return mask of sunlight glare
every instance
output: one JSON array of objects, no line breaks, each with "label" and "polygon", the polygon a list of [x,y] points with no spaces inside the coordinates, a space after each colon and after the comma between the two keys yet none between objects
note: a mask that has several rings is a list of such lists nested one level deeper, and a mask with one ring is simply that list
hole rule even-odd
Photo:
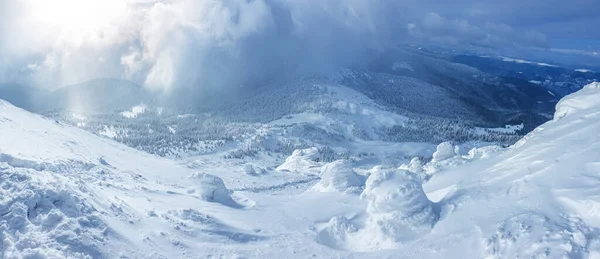
[{"label": "sunlight glare", "polygon": [[61,37],[68,40],[80,41],[87,37],[100,37],[104,31],[110,29],[114,22],[123,17],[127,10],[127,3],[123,0],[30,0],[30,7],[32,18],[37,22],[43,25],[58,33],[57,37]]}]

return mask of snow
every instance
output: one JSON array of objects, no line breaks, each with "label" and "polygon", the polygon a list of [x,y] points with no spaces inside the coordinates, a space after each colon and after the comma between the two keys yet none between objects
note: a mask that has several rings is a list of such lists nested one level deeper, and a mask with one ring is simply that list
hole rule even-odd
[{"label": "snow", "polygon": [[353,169],[352,164],[348,161],[342,160],[338,160],[324,165],[320,170],[321,176],[321,180],[315,185],[309,189],[310,191],[323,192],[334,192],[338,191],[345,192],[360,192],[364,182],[363,177],[358,175]]},{"label": "snow", "polygon": [[405,69],[412,71],[414,71],[414,70],[410,64],[406,62],[394,62],[392,66],[392,70],[396,70]]},{"label": "snow", "polygon": [[193,114],[180,114],[182,115],[177,115],[177,118],[182,119],[196,116]]},{"label": "snow", "polygon": [[384,111],[372,100],[367,97],[363,94],[355,90],[339,85],[327,85],[326,87],[329,93],[333,95],[335,99],[333,107],[341,111],[352,115],[357,120],[363,122],[367,122],[374,125],[372,126],[390,126],[402,124],[408,120],[408,118],[391,112]]},{"label": "snow", "polygon": [[104,126],[103,130],[100,131],[96,134],[103,136],[113,139],[117,137],[118,135],[116,130],[113,125],[109,126],[105,125]]},{"label": "snow", "polygon": [[194,173],[189,177],[192,182],[196,185],[194,189],[187,192],[189,193],[193,193],[197,195],[201,199],[205,201],[213,202],[217,202],[226,205],[231,206],[236,205],[232,198],[222,179],[216,176],[204,173]]},{"label": "snow", "polygon": [[475,134],[482,135],[490,133],[490,132],[495,133],[511,134],[515,134],[522,130],[524,128],[524,124],[522,122],[521,124],[513,125],[505,125],[504,127],[492,128],[487,128],[475,127],[473,131]]},{"label": "snow", "polygon": [[528,82],[535,84],[541,85],[543,83],[541,81],[531,80]]},{"label": "snow", "polygon": [[448,142],[444,142],[438,145],[436,150],[433,154],[433,161],[441,161],[446,160],[453,157],[457,155],[455,151],[455,146],[451,144],[453,143]]},{"label": "snow", "polygon": [[[147,107],[143,104],[142,104],[131,107],[133,108],[129,111],[125,111],[121,113],[122,115],[123,116],[127,118],[136,118],[139,114],[143,114],[146,110]],[[162,109],[161,111],[158,113],[162,113]]]},{"label": "snow", "polygon": [[272,121],[268,124],[275,126],[288,126],[296,124],[308,123],[315,124],[328,123],[332,123],[332,120],[325,117],[324,115],[315,113],[299,113],[297,114],[289,115],[277,120]]},{"label": "snow", "polygon": [[321,158],[321,154],[319,153],[318,148],[313,147],[308,149],[296,150],[290,156],[286,158],[285,162],[275,169],[279,171],[284,171],[296,173],[316,175],[320,174],[320,168],[322,165],[318,162]]},{"label": "snow", "polygon": [[[388,241],[393,244],[399,242],[411,240],[429,232],[438,219],[438,215],[434,209],[433,203],[427,197],[422,188],[420,180],[415,177],[415,175],[407,171],[397,170],[385,170],[371,174],[366,183],[365,191],[361,194],[361,198],[368,200],[368,203],[366,211],[368,215],[366,230],[375,232],[377,236],[381,236],[379,240],[375,239],[374,242],[383,242]],[[371,246],[378,247],[380,244],[371,244]],[[387,247],[381,247],[377,249],[384,249]]]},{"label": "snow", "polygon": [[569,114],[574,113],[580,113],[583,111],[587,111],[591,112],[596,111],[600,108],[600,102],[598,102],[600,95],[599,88],[600,90],[600,83],[596,82],[591,84],[587,85],[581,90],[566,97],[557,103],[555,115],[554,116],[555,120],[562,118]]},{"label": "snow", "polygon": [[168,126],[168,129],[171,134],[176,134],[177,130],[176,131],[176,126],[174,125],[170,126]]},{"label": "snow", "polygon": [[[318,148],[298,149],[285,159],[266,155],[242,159],[223,159],[221,154],[209,154],[178,161],[153,156],[115,142],[25,111],[0,100],[0,257],[5,258],[411,258],[586,258],[600,255],[600,112],[600,84],[594,83],[564,98],[557,105],[555,119],[542,125],[511,147],[477,146],[466,153],[450,143],[442,143],[434,150],[416,145],[398,144],[387,146],[377,142],[355,142],[348,146],[375,153],[380,148],[413,150],[412,157],[428,152],[428,157],[403,159],[405,164],[369,164],[367,160],[343,160],[326,163]],[[358,103],[366,109],[373,109],[369,104]],[[315,118],[299,116],[298,121]]]},{"label": "snow", "polygon": [[86,122],[87,118],[86,116],[75,113],[72,113],[71,115],[73,119],[77,121],[76,123],[77,127],[84,127],[86,126]]},{"label": "snow", "polygon": [[523,64],[533,64],[541,66],[553,67],[557,67],[554,65],[550,65],[552,64],[534,62],[525,60],[512,58],[506,57],[499,57],[505,62],[511,62]]},{"label": "snow", "polygon": [[75,113],[72,113],[72,117],[77,120],[83,121],[87,119],[87,117],[83,115]]}]

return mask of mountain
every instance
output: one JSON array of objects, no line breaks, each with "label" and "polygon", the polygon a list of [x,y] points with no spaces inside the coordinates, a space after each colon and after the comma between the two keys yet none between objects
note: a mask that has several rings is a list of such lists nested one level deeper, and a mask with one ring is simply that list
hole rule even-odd
[{"label": "mountain", "polygon": [[[61,88],[39,98],[37,112],[62,122],[77,126],[95,134],[116,140],[131,147],[157,155],[179,159],[202,154],[227,151],[223,156],[232,158],[253,157],[268,155],[284,157],[301,148],[318,147],[331,153],[330,159],[354,156],[363,153],[360,147],[366,144],[380,146],[384,143],[389,146],[411,143],[427,148],[448,141],[463,145],[479,145],[483,142],[509,146],[525,134],[551,118],[558,96],[542,86],[520,79],[492,74],[451,60],[452,55],[441,51],[405,46],[386,53],[374,53],[371,60],[352,68],[341,68],[319,74],[288,75],[253,84],[217,88],[191,87],[179,89],[167,96],[149,92],[142,87],[124,80],[100,79]],[[370,159],[394,161],[405,157],[389,151],[371,155]]]},{"label": "mountain", "polygon": [[511,78],[514,80],[519,80],[542,86],[559,97],[562,97],[580,89],[584,86],[595,81],[600,81],[600,73],[595,69],[585,68],[581,66],[567,66],[560,64],[551,64],[520,59],[504,57],[466,55],[457,55],[452,57],[452,61],[475,67],[485,72],[499,76]]},{"label": "mountain", "polygon": [[0,83],[0,98],[9,101],[19,107],[29,110],[34,110],[36,105],[37,99],[43,95],[41,90],[34,88],[18,84],[12,83]]},{"label": "mountain", "polygon": [[[600,84],[590,84],[577,93],[567,96],[558,103],[554,119],[540,126],[508,149],[496,146],[478,147],[467,152],[444,142],[423,159],[414,159],[393,165],[374,160],[349,158],[329,163],[320,148],[297,149],[283,161],[273,157],[226,159],[217,153],[194,157],[176,162],[144,153],[68,125],[33,114],[0,100],[0,253],[4,258],[41,257],[111,258],[118,257],[151,258],[244,257],[274,258],[339,257],[407,258],[468,257],[511,258],[522,257],[578,258],[600,256],[598,214],[598,163],[600,122],[599,113]],[[382,146],[363,146],[364,152],[378,152]],[[405,145],[403,153],[410,156],[413,151]]]},{"label": "mountain", "polygon": [[90,112],[98,112],[113,111],[131,107],[143,103],[151,104],[156,101],[154,95],[141,86],[125,80],[115,79],[97,79],[74,85],[65,86],[51,92],[43,97],[36,110],[43,111],[57,111],[66,110]]},{"label": "mountain", "polygon": [[[524,122],[528,131],[546,121],[547,117],[551,114],[557,98],[544,87],[529,82],[491,73],[478,67],[458,62],[454,59],[456,53],[419,47],[404,46],[399,48],[395,51],[374,56],[371,65],[372,69],[387,74],[409,77],[443,88],[450,93],[452,98],[461,102],[476,116],[461,116],[460,120],[471,120],[480,123],[490,123],[498,125],[519,121]],[[367,85],[374,83],[366,81]]]},{"label": "mountain", "polygon": [[[135,148],[158,155],[179,158],[219,150],[223,146],[239,147],[227,157],[254,156],[265,153],[273,153],[283,156],[289,155],[294,149],[314,146],[332,149],[342,157],[360,152],[355,147],[367,142],[386,142],[390,144],[407,142],[431,145],[446,141],[459,143],[480,142],[491,142],[510,145],[520,136],[548,120],[557,99],[539,86],[522,85],[506,83],[499,78],[464,65],[452,63],[442,59],[414,54],[422,60],[405,63],[406,67],[421,65],[419,72],[400,71],[398,61],[390,60],[388,65],[393,69],[373,68],[369,70],[341,69],[331,74],[294,77],[236,89],[216,90],[205,94],[189,93],[185,102],[174,100],[163,102],[121,99],[122,90],[106,91],[105,97],[97,103],[114,103],[87,113],[84,109],[74,112],[68,107],[41,112],[46,115],[69,124],[76,125],[93,133],[111,138]],[[69,96],[70,88],[65,88],[59,96]],[[519,130],[496,130],[509,126]],[[379,159],[388,160],[389,153]],[[73,89],[86,90],[84,85]],[[446,67],[434,71],[433,67]]]},{"label": "mountain", "polygon": [[[344,81],[350,74],[346,70],[339,78],[303,78],[290,83],[266,85],[239,99],[193,109],[180,109],[173,107],[134,106],[112,112],[82,116],[71,112],[48,115],[56,119],[79,127],[94,133],[112,138],[133,147],[158,155],[179,158],[220,150],[224,147],[237,147],[226,157],[255,156],[266,154],[285,156],[297,148],[316,147],[333,150],[342,157],[361,153],[361,145],[395,146],[407,142],[429,147],[450,140],[460,143],[479,141],[511,144],[519,138],[519,130],[498,131],[492,129],[503,128],[508,124],[476,123],[466,119],[462,121],[447,114],[456,111],[464,112],[465,117],[475,113],[458,100],[452,100],[449,93],[441,88],[414,80],[383,74],[372,74],[373,78],[386,82],[381,84],[382,88],[397,88],[400,93],[394,97],[399,103],[391,105],[348,86]],[[387,160],[400,158],[396,153],[383,152],[378,159]],[[430,92],[421,85],[430,86],[434,89]],[[133,116],[133,110],[144,111]],[[387,84],[388,80],[395,80],[396,84]],[[511,125],[522,125],[521,120]]]}]

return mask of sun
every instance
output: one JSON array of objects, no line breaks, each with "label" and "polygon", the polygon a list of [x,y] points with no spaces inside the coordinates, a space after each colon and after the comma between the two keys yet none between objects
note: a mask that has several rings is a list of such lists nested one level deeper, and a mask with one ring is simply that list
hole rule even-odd
[{"label": "sun", "polygon": [[127,10],[127,2],[124,0],[26,0],[29,4],[30,14],[32,19],[35,23],[49,31],[56,33],[55,37],[60,37],[65,40],[72,40],[76,41],[85,38],[95,37],[114,26],[115,22],[124,17]]}]

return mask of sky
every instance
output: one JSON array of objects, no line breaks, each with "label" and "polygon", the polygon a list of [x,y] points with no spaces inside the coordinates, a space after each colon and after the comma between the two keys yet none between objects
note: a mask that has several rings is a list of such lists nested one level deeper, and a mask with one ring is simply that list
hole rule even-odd
[{"label": "sky", "polygon": [[277,74],[301,71],[325,70],[358,62],[372,51],[382,51],[405,42],[424,42],[459,48],[473,46],[495,51],[532,48],[550,51],[576,49],[578,55],[592,55],[600,49],[600,14],[600,0],[506,0],[502,1],[482,0],[457,0],[453,1],[419,0],[163,0],[0,0],[0,82],[15,82],[49,89],[97,78],[122,78],[136,82],[154,91],[170,92],[176,89],[217,87],[225,85],[242,85],[248,81],[264,79]]}]

